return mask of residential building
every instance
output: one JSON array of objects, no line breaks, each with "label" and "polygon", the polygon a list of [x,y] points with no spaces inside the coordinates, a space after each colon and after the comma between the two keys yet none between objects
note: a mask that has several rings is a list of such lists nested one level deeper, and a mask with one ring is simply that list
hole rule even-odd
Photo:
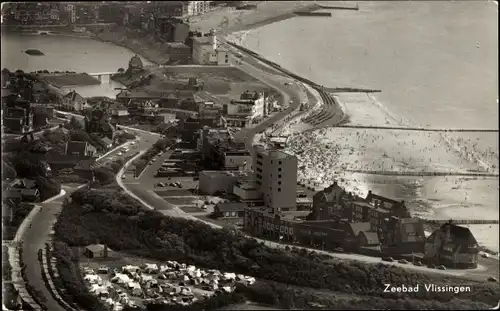
[{"label": "residential building", "polygon": [[52,106],[40,104],[31,104],[33,115],[33,128],[35,129],[40,128],[48,124],[48,120],[50,120],[54,118],[54,107]]},{"label": "residential building", "polygon": [[234,150],[229,151],[225,151],[223,154],[224,160],[224,169],[229,170],[235,170],[233,169],[242,170],[247,170],[251,167],[252,157],[248,151],[244,150]]},{"label": "residential building", "polygon": [[190,29],[188,24],[184,23],[181,19],[170,17],[155,17],[155,25],[156,31],[160,34],[161,38],[169,42],[173,42],[184,43],[189,36]]},{"label": "residential building", "polygon": [[252,92],[246,91],[241,95],[239,100],[232,100],[224,106],[224,111],[225,115],[223,119],[227,126],[232,126],[247,127],[256,120],[262,118],[265,114],[265,100],[263,94],[256,92]]},{"label": "residential building", "polygon": [[103,137],[107,137],[111,139],[113,138],[113,134],[115,130],[114,126],[110,123],[111,119],[105,109],[95,107],[87,112],[84,121],[84,125],[86,132],[90,134],[92,133],[96,133]]},{"label": "residential building", "polygon": [[193,50],[192,59],[195,64],[204,65],[212,65],[217,64],[217,41],[215,33],[211,33],[208,37],[193,37]]},{"label": "residential building", "polygon": [[425,245],[425,257],[428,261],[438,265],[444,265],[453,268],[476,268],[478,263],[479,251],[479,245],[471,232],[468,228],[455,225],[452,223],[448,223],[443,225],[432,233],[427,239]]},{"label": "residential building", "polygon": [[62,104],[63,108],[64,109],[68,111],[82,111],[90,107],[87,103],[87,102],[88,101],[75,91],[74,90],[63,96]]},{"label": "residential building", "polygon": [[400,218],[393,216],[388,220],[386,220],[385,229],[381,233],[380,240],[387,248],[387,252],[400,254],[423,253],[426,239],[424,229],[424,224],[420,219],[414,218]]},{"label": "residential building", "polygon": [[69,21],[72,24],[76,23],[77,17],[76,13],[77,13],[76,9],[76,5],[72,3],[70,4],[66,4],[65,11],[68,13]]},{"label": "residential building", "polygon": [[289,242],[293,242],[297,239],[295,233],[297,224],[298,224],[304,221],[300,218],[308,212],[297,212],[301,214],[294,214],[290,212],[286,213],[278,212],[274,212],[268,208],[264,207],[247,207],[245,210],[243,225],[245,231],[256,237],[265,237],[277,240],[281,240]]},{"label": "residential building", "polygon": [[132,74],[139,73],[143,71],[143,64],[141,59],[137,54],[133,56],[129,62],[128,72]]},{"label": "residential building", "polygon": [[85,251],[84,252],[87,257],[92,259],[95,258],[107,258],[108,256],[108,250],[107,245],[99,244],[93,244],[85,247]]},{"label": "residential building", "polygon": [[119,103],[114,103],[109,106],[109,110],[111,115],[111,120],[114,122],[119,123],[125,121],[129,119],[129,113],[127,107]]},{"label": "residential building", "polygon": [[157,2],[156,5],[155,12],[163,16],[172,17],[181,17],[185,14],[187,13],[187,5],[185,5],[184,1],[165,1],[161,2]]},{"label": "residential building", "polygon": [[[223,169],[226,165],[226,160],[225,153],[228,152],[244,150],[245,147],[244,142],[240,142],[233,139],[232,134],[226,129],[211,129],[207,126],[204,126],[200,132],[198,148],[202,153],[202,158],[205,167],[212,169]],[[237,161],[235,157],[232,161]],[[208,120],[199,120],[202,122]],[[243,161],[245,159],[239,159]],[[236,165],[239,162],[235,162]],[[228,164],[231,165],[230,161]]]},{"label": "residential building", "polygon": [[229,57],[230,53],[229,52],[225,47],[219,46],[218,46],[216,50],[217,60],[217,65],[230,65]]},{"label": "residential building", "polygon": [[192,16],[201,15],[210,11],[210,5],[211,1],[187,1],[187,14],[188,16]]},{"label": "residential building", "polygon": [[214,213],[217,217],[226,219],[229,218],[243,218],[244,216],[245,209],[247,205],[243,203],[231,202],[227,202],[229,203],[219,203],[215,205],[214,209]]},{"label": "residential building", "polygon": [[236,182],[233,187],[232,193],[240,198],[241,201],[256,201],[261,199],[261,195],[257,186],[254,181],[245,182],[241,181],[236,181]]},{"label": "residential building", "polygon": [[220,120],[222,113],[223,109],[223,105],[217,104],[213,102],[207,102],[205,101],[198,104],[198,112],[200,119],[211,119],[215,122],[213,123],[220,125],[221,120]]},{"label": "residential building", "polygon": [[235,171],[203,171],[199,173],[199,191],[202,193],[211,195],[218,192],[232,193],[233,187],[236,183],[236,182],[242,178],[250,178],[250,176],[246,173]]},{"label": "residential building", "polygon": [[192,55],[191,48],[183,43],[179,42],[168,42],[170,43],[166,43],[166,51],[169,56],[170,63],[175,63],[180,65],[184,65],[189,64],[192,58]]},{"label": "residential building", "polygon": [[226,115],[221,117],[221,120],[223,127],[242,128],[248,128],[250,127],[252,123],[249,117],[243,116],[234,116]]},{"label": "residential building", "polygon": [[68,141],[66,144],[65,150],[65,154],[67,155],[71,155],[83,157],[91,157],[95,156],[96,152],[97,151],[95,147],[91,145],[87,142],[79,141]]},{"label": "residential building", "polygon": [[267,150],[262,146],[254,146],[254,152],[253,167],[256,178],[256,182],[263,197],[266,207],[279,211],[293,210],[296,209],[297,177],[297,168],[298,162],[297,157],[280,150]]},{"label": "residential building", "polygon": [[350,209],[351,213],[349,219],[353,222],[369,222],[370,218],[370,211],[375,208],[371,204],[361,201],[354,201],[350,202]]},{"label": "residential building", "polygon": [[363,247],[370,246],[379,246],[380,244],[379,236],[377,232],[369,231],[361,231],[358,236],[359,241],[359,245]]},{"label": "residential building", "polygon": [[383,209],[390,210],[395,216],[403,218],[410,217],[410,215],[404,201],[399,201],[388,198],[378,195],[374,194],[370,189],[367,196],[364,200],[377,208],[381,208]]},{"label": "residential building", "polygon": [[[120,4],[108,3],[103,3],[98,6],[98,8],[97,12],[99,22],[104,23],[115,23],[120,24],[123,20],[123,18],[125,14],[125,12]],[[95,14],[94,17],[95,19]]]},{"label": "residential building", "polygon": [[336,183],[335,181],[332,185],[317,193],[313,197],[313,208],[312,219],[317,220],[326,220],[331,219],[331,215],[338,213],[341,208],[342,197],[346,195],[345,190]]},{"label": "residential building", "polygon": [[30,131],[33,127],[33,114],[29,108],[25,106],[17,106],[13,107],[9,107],[5,108],[5,112],[3,115],[3,124],[8,132],[15,133],[24,133]]}]

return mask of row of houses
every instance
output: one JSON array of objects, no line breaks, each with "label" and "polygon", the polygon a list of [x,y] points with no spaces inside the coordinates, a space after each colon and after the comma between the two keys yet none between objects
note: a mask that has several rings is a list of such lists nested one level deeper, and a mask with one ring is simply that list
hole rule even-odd
[{"label": "row of houses", "polygon": [[[237,203],[221,203],[215,206],[215,214],[220,217],[238,219],[244,230],[255,236],[326,249],[340,248],[370,255],[406,256],[415,253],[423,259],[457,267],[472,267],[477,265],[478,246],[475,239],[468,229],[451,224],[447,224],[427,238],[424,231],[424,223],[420,219],[412,218],[405,202],[391,199],[370,192],[363,198],[347,192],[336,183],[314,195],[309,209],[299,208],[299,201],[297,189],[297,158],[281,150],[268,149],[256,145],[253,156],[247,155],[237,160],[241,164],[237,171],[202,171],[199,176],[199,191],[210,194],[221,192],[232,194]],[[251,170],[243,165],[252,161]]]}]

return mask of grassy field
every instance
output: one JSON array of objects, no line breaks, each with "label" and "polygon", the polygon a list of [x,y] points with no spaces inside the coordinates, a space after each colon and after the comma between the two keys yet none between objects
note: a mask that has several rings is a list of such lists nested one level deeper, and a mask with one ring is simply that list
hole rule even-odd
[{"label": "grassy field", "polygon": [[98,85],[102,83],[99,80],[85,73],[76,74],[70,73],[64,73],[62,74],[52,74],[40,75],[42,79],[52,84],[56,85],[60,87],[71,86],[83,86]]},{"label": "grassy field", "polygon": [[155,78],[152,80],[150,85],[145,88],[151,91],[172,91],[178,89],[182,89],[186,87],[190,78],[196,77],[199,83],[203,83],[203,90],[215,95],[230,95],[234,97],[234,93],[238,95],[246,90],[257,91],[270,90],[271,88],[248,74],[235,67],[200,66],[192,67],[175,66],[162,68],[162,74],[157,73]]},{"label": "grassy field", "polygon": [[237,82],[241,83],[246,82],[257,82],[258,80],[237,68],[235,67],[213,66],[199,66],[193,67],[173,66],[171,67],[165,67],[165,72],[166,77],[170,77],[176,80],[183,79],[188,79],[191,77],[197,77],[202,80],[205,78],[218,79],[223,81],[232,82]]}]

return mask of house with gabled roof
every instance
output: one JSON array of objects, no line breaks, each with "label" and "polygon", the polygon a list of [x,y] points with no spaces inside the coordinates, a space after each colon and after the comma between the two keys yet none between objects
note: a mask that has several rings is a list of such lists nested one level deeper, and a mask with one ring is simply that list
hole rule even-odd
[{"label": "house with gabled roof", "polygon": [[425,245],[425,259],[429,262],[431,262],[436,265],[442,265],[453,268],[476,268],[478,263],[479,251],[479,245],[469,228],[456,225],[451,221],[443,225],[432,233],[427,239]]},{"label": "house with gabled roof", "polygon": [[77,141],[68,141],[66,144],[65,150],[65,154],[67,155],[71,155],[83,157],[93,157],[96,153],[96,148],[87,142]]},{"label": "house with gabled roof", "polygon": [[87,103],[87,102],[88,101],[75,91],[74,90],[63,96],[62,105],[65,110],[70,111],[81,111],[90,107]]},{"label": "house with gabled roof", "polygon": [[312,219],[319,220],[326,220],[332,218],[328,215],[330,215],[340,208],[339,203],[340,205],[342,197],[346,195],[345,190],[336,183],[335,181],[332,185],[325,189],[316,193],[313,197],[313,212]]}]

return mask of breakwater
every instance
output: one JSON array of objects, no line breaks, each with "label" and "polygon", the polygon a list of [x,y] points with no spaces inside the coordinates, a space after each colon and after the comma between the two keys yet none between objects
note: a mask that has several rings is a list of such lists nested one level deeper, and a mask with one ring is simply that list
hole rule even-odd
[{"label": "breakwater", "polygon": [[237,44],[230,42],[226,42],[231,46],[244,52],[290,77],[296,80],[312,87],[319,93],[325,105],[319,115],[315,115],[317,120],[312,124],[318,127],[334,126],[343,122],[346,116],[340,105],[332,95],[325,91],[324,87],[308,79],[304,78],[285,69],[278,64],[266,59],[257,53]]},{"label": "breakwater", "polygon": [[319,17],[331,17],[332,15],[332,13],[328,12],[311,12],[295,11],[294,14],[298,16],[302,16]]},{"label": "breakwater", "polygon": [[395,130],[412,131],[416,131],[439,132],[472,132],[493,133],[500,131],[497,129],[435,129],[431,128],[409,127],[399,127],[377,126],[372,126],[350,125],[339,125],[338,127],[348,128],[363,129],[378,129]]},{"label": "breakwater", "polygon": [[359,10],[359,6],[357,5],[354,7],[344,7],[334,6],[320,5],[318,6],[322,9],[331,10],[352,10],[357,11]]},{"label": "breakwater", "polygon": [[379,93],[383,91],[381,90],[373,89],[353,88],[348,87],[342,88],[331,88],[325,87],[323,88],[326,92],[335,93]]},{"label": "breakwater", "polygon": [[405,171],[389,171],[367,170],[354,170],[348,169],[344,172],[367,174],[376,175],[401,176],[418,176],[422,177],[437,176],[453,176],[476,177],[499,177],[499,173],[485,173],[487,172],[482,173],[476,172],[472,173],[464,172],[436,172],[422,171],[418,172],[414,171],[415,172]]},{"label": "breakwater", "polygon": [[[452,219],[451,222],[453,224],[460,225],[481,224],[499,224],[499,220],[456,220]],[[420,219],[424,222],[430,224],[435,224],[440,225],[448,223],[450,224],[450,220],[436,220],[417,218]]]}]

